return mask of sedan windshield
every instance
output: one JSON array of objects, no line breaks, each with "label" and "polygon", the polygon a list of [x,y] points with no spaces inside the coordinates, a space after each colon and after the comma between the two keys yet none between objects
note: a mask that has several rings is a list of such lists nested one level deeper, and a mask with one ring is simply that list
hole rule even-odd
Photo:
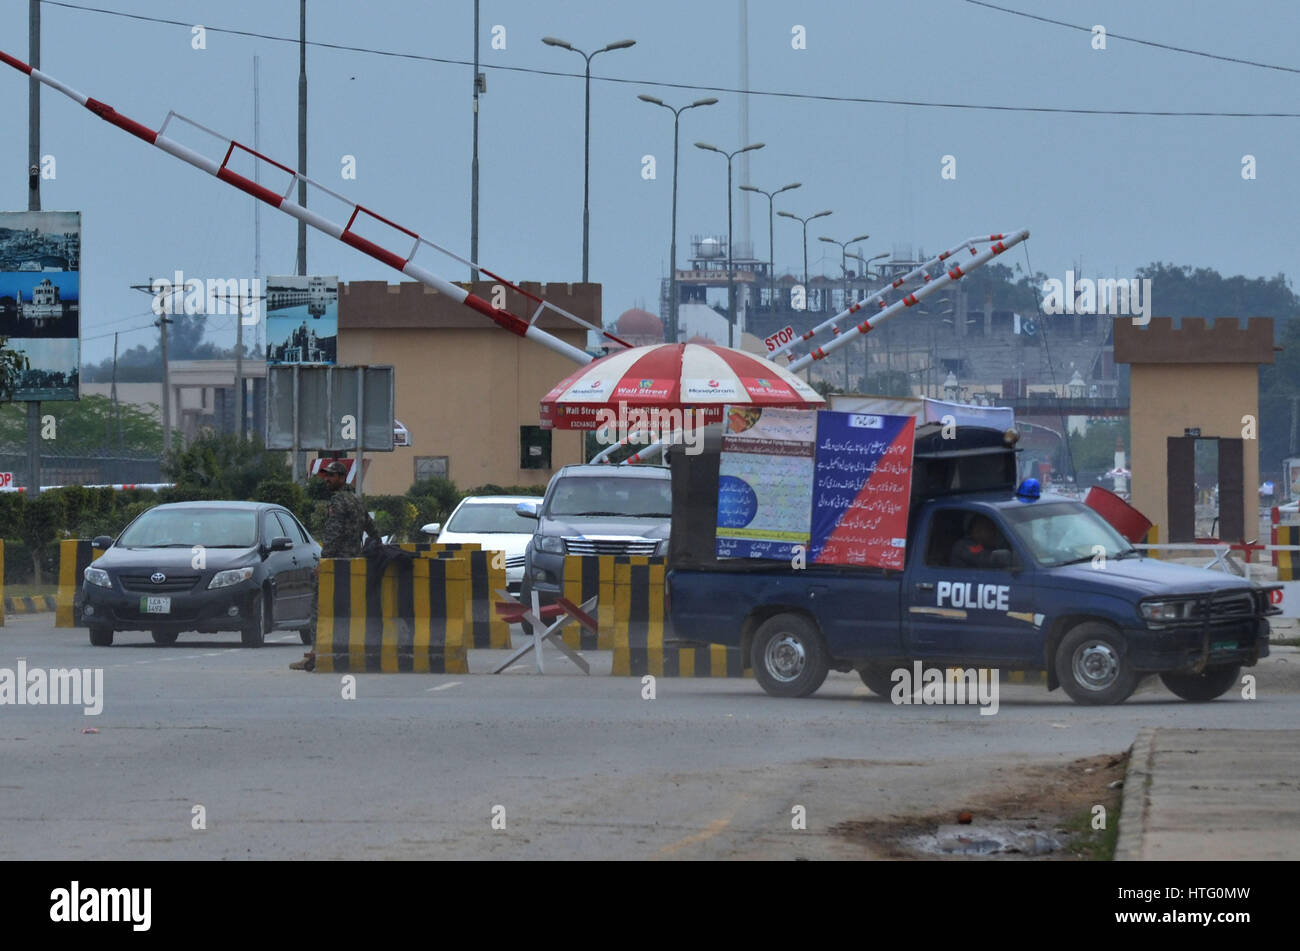
[{"label": "sedan windshield", "polygon": [[516,502],[508,503],[477,503],[462,505],[446,526],[447,532],[473,534],[494,534],[503,533],[532,535],[535,531],[536,521],[519,515],[515,511]]},{"label": "sedan windshield", "polygon": [[549,515],[553,517],[572,516],[642,517],[671,518],[671,483],[668,479],[622,478],[612,477],[574,477],[562,479],[557,483],[549,504]]},{"label": "sedan windshield", "polygon": [[145,513],[126,529],[118,541],[118,545],[131,548],[188,547],[192,546],[242,548],[251,547],[257,544],[257,529],[256,512],[251,510],[209,509],[203,508],[165,509],[158,508]]},{"label": "sedan windshield", "polygon": [[1017,536],[1040,565],[1057,566],[1073,562],[1081,562],[1095,557],[1116,558],[1136,551],[1116,530],[1091,508],[1076,502],[1059,502],[1027,505],[1011,509],[1003,509],[1001,513],[1013,528]]}]

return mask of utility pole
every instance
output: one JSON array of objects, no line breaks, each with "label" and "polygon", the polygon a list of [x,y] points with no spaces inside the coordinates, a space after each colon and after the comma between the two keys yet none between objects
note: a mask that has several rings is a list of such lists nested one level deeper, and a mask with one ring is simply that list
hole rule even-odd
[{"label": "utility pole", "polygon": [[[41,211],[40,182],[40,82],[34,78],[29,81],[29,192],[28,211]],[[27,406],[27,425],[29,492],[34,496],[40,494],[41,478],[40,437],[40,401],[28,401]],[[40,69],[40,0],[29,0],[29,62],[34,69]]]},{"label": "utility pole", "polygon": [[[298,110],[298,171],[303,177],[298,180],[298,204],[305,209],[307,205],[307,186],[305,181],[307,161],[307,92],[305,36],[306,22],[306,0],[300,0],[300,64]],[[307,272],[306,258],[307,252],[306,225],[305,221],[298,219],[296,274],[304,277]]]},{"label": "utility pole", "polygon": [[[479,253],[479,164],[478,149],[479,127],[479,102],[480,88],[479,53],[480,7],[479,0],[474,1],[474,44],[473,87],[473,133],[471,183],[471,223],[470,256],[472,262],[477,262]],[[472,266],[470,274],[471,282],[479,280],[478,268]]]},{"label": "utility pole", "polygon": [[116,418],[118,439],[118,447],[120,452],[124,447],[121,419],[120,404],[118,399],[117,384],[118,344],[118,333],[114,332],[114,341],[113,372],[112,378],[111,398]]},{"label": "utility pole", "polygon": [[163,433],[163,448],[165,453],[171,450],[171,399],[168,357],[168,346],[167,325],[175,322],[168,316],[172,310],[172,300],[177,295],[184,295],[184,286],[170,288],[164,298],[162,290],[155,290],[153,278],[146,284],[129,285],[134,289],[151,294],[154,298],[154,311],[160,318],[153,323],[160,328],[160,347],[162,367],[162,401],[161,406]]}]

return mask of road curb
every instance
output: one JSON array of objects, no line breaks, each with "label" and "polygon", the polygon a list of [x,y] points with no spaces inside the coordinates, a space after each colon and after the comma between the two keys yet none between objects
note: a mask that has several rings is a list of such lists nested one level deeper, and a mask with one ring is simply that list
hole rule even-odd
[{"label": "road curb", "polygon": [[1149,789],[1154,769],[1153,759],[1156,728],[1148,727],[1140,729],[1132,745],[1124,782],[1116,846],[1113,861],[1134,861],[1142,859],[1142,847],[1144,842],[1149,801]]}]

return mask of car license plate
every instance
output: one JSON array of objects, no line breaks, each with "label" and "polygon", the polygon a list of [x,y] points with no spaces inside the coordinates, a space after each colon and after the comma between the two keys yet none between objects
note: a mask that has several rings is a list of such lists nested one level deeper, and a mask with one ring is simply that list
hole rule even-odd
[{"label": "car license plate", "polygon": [[1237,650],[1239,645],[1237,641],[1222,641],[1220,642],[1215,642],[1211,644],[1211,651]]},{"label": "car license plate", "polygon": [[170,597],[141,597],[141,613],[162,614],[170,613]]}]

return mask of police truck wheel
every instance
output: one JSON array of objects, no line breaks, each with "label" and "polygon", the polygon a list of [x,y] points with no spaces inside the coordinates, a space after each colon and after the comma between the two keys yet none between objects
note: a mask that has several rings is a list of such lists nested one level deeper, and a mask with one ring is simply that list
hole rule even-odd
[{"label": "police truck wheel", "polygon": [[889,698],[894,688],[894,684],[891,678],[893,668],[888,665],[873,665],[862,668],[858,672],[861,680],[873,693],[885,698]]},{"label": "police truck wheel", "polygon": [[779,614],[762,623],[755,634],[751,652],[751,660],[756,679],[765,691],[771,695],[786,697],[801,697],[810,695],[820,687],[828,672],[828,658],[819,633],[810,621],[796,614]]},{"label": "police truck wheel", "polygon": [[111,646],[113,641],[114,631],[111,627],[93,625],[89,627],[89,639],[92,646],[102,647]]},{"label": "police truck wheel", "polygon": [[1076,703],[1087,705],[1108,705],[1121,703],[1133,693],[1139,678],[1129,661],[1123,637],[1111,626],[1098,622],[1085,622],[1071,629],[1058,645],[1055,660],[1057,678],[1065,691]]},{"label": "police truck wheel", "polygon": [[1234,665],[1210,667],[1199,674],[1178,673],[1168,672],[1160,674],[1160,678],[1168,689],[1182,699],[1193,702],[1205,702],[1213,700],[1224,694],[1236,684],[1240,671],[1240,664]]},{"label": "police truck wheel", "polygon": [[265,635],[271,624],[269,600],[263,595],[259,595],[252,607],[252,618],[241,630],[241,642],[244,647],[259,648],[264,645]]},{"label": "police truck wheel", "polygon": [[178,632],[152,631],[152,638],[157,645],[165,646],[175,644],[178,638]]}]

